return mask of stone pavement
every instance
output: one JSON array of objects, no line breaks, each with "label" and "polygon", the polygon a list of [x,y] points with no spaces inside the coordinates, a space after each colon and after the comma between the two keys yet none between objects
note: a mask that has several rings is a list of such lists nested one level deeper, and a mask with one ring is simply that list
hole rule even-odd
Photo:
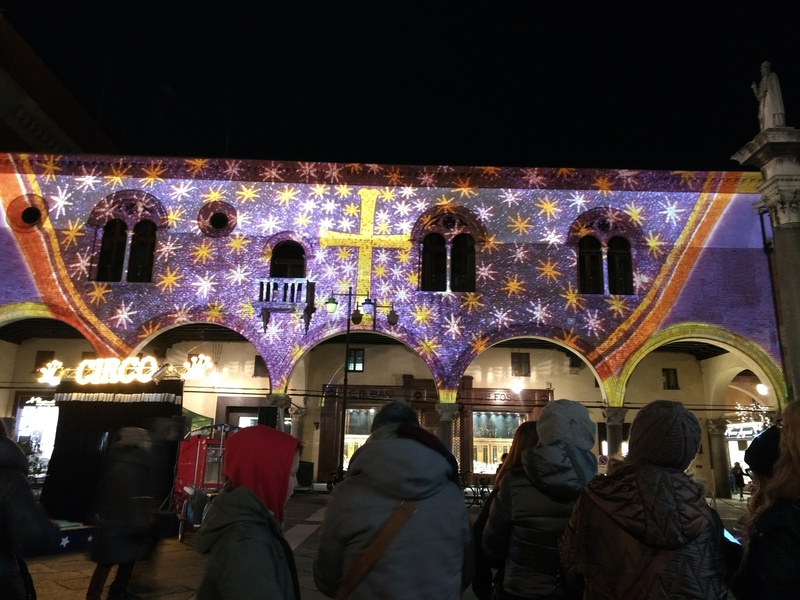
[{"label": "stone pavement", "polygon": [[[132,590],[144,598],[164,600],[188,600],[194,596],[204,571],[206,557],[195,551],[193,531],[180,542],[173,538],[163,540],[150,560],[136,565]],[[326,510],[329,494],[323,491],[318,493],[298,492],[290,500],[287,506],[286,538],[294,550],[303,600],[320,600],[325,598],[316,588],[313,581],[312,565],[318,544],[319,529]],[[35,583],[39,600],[83,600],[94,565],[83,552],[75,552],[31,559],[27,562]],[[745,511],[745,501],[717,499],[714,503],[729,530]],[[469,510],[473,519],[477,516],[479,509],[474,506]],[[469,589],[464,595],[465,600],[474,600],[474,596]]]}]

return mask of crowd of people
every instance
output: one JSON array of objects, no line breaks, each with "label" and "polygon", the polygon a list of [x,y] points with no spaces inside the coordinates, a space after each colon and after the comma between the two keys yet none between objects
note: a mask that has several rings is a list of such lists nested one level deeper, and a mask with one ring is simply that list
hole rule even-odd
[{"label": "crowd of people", "polygon": [[[537,420],[521,424],[497,473],[492,492],[473,524],[464,504],[456,459],[438,438],[420,426],[415,410],[403,402],[388,403],[375,415],[368,441],[352,456],[347,476],[332,492],[313,565],[314,583],[325,596],[340,599],[459,599],[470,585],[478,600],[492,600],[781,599],[798,597],[800,546],[800,403],[789,402],[777,423],[753,440],[744,455],[753,486],[741,541],[729,536],[717,512],[706,501],[704,486],[686,473],[702,442],[698,419],[679,402],[657,400],[640,409],[631,426],[627,456],[613,460],[606,474],[598,476],[594,449],[596,427],[582,403],[557,399],[543,407]],[[302,443],[291,435],[260,424],[237,431],[226,441],[225,482],[196,537],[196,549],[209,556],[197,600],[266,598],[300,600],[300,587],[292,550],[283,535],[285,507],[296,486]],[[144,430],[121,429],[110,454],[98,510],[98,531],[91,555],[97,564],[86,599],[99,599],[113,565],[118,569],[107,598],[133,598],[127,587],[146,534],[148,505],[140,505],[146,480],[149,440]],[[26,478],[27,463],[20,449],[0,427],[0,598],[36,600],[35,590],[23,557],[54,548],[60,531],[38,506]],[[744,488],[737,479],[734,493]]]}]

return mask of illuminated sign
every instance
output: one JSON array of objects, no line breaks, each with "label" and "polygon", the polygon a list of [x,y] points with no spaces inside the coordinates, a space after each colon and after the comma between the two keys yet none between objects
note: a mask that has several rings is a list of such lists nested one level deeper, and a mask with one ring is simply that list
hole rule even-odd
[{"label": "illuminated sign", "polygon": [[144,383],[152,379],[152,374],[159,368],[155,358],[148,356],[141,359],[137,357],[130,357],[123,360],[115,358],[92,359],[81,361],[75,372],[75,379],[77,383],[83,385],[90,384],[129,383],[135,380]]},{"label": "illuminated sign", "polygon": [[[39,382],[57,386],[65,376],[73,375],[79,385],[96,384],[130,383],[134,381],[145,383],[153,380],[153,375],[160,369],[156,358],[151,356],[141,357],[131,357],[123,359],[111,358],[88,359],[81,362],[76,369],[65,369],[61,361],[54,360],[38,370],[41,374]],[[169,366],[185,380],[206,378],[214,365],[208,356],[201,354],[184,363],[182,370]]]}]

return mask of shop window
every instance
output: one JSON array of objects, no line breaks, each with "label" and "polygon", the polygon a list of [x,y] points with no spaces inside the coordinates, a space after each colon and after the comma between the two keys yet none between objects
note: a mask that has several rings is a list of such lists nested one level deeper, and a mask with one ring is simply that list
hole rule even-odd
[{"label": "shop window", "polygon": [[256,354],[255,358],[254,365],[253,377],[268,377],[268,371],[264,360],[262,356]]},{"label": "shop window", "polygon": [[460,234],[453,237],[451,252],[451,290],[458,292],[468,292],[475,291],[475,242],[473,237],[468,234]]},{"label": "shop window", "polygon": [[270,277],[287,278],[301,278],[305,277],[305,252],[302,246],[295,242],[289,241],[285,241],[278,244],[273,250],[270,265]]},{"label": "shop window", "polygon": [[348,350],[347,365],[347,372],[364,372],[364,349],[351,349]]},{"label": "shop window", "polygon": [[134,227],[131,242],[129,261],[127,276],[127,281],[132,282],[151,282],[156,244],[156,224],[148,220],[144,220],[137,223]]},{"label": "shop window", "polygon": [[127,226],[121,219],[112,219],[103,227],[103,232],[100,253],[98,261],[97,281],[112,282],[121,281],[123,269],[125,252],[127,241]]},{"label": "shop window", "polygon": [[633,276],[630,244],[627,239],[618,236],[611,238],[608,242],[608,252],[607,257],[609,293],[619,295],[633,295]]},{"label": "shop window", "polygon": [[578,245],[578,281],[579,293],[584,294],[604,294],[604,286],[602,264],[602,253],[600,241],[596,238],[592,236],[584,236],[580,241]]},{"label": "shop window", "polygon": [[530,377],[531,373],[530,370],[530,357],[529,353],[511,352],[511,363],[512,377]]},{"label": "shop window", "polygon": [[435,233],[426,236],[423,241],[422,260],[421,287],[422,291],[445,291],[447,286],[447,265],[446,244],[443,236]]},{"label": "shop window", "polygon": [[45,367],[48,363],[54,360],[55,356],[55,351],[37,351],[33,371],[35,373],[39,372],[40,369]]},{"label": "shop window", "polygon": [[663,368],[662,371],[663,389],[668,390],[679,390],[678,380],[677,369],[673,368]]}]

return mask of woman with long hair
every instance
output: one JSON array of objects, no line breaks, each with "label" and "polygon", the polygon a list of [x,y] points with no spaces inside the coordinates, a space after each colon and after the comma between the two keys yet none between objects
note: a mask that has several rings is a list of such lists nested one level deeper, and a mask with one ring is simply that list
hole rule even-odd
[{"label": "woman with long hair", "polygon": [[796,400],[786,406],[780,420],[779,452],[770,476],[757,473],[757,487],[749,502],[748,540],[743,561],[731,588],[738,600],[761,599],[765,600],[795,597],[800,586],[800,573],[797,568],[800,558],[800,405]]},{"label": "woman with long hair", "polygon": [[535,421],[525,421],[519,425],[513,437],[511,446],[496,474],[493,489],[489,496],[473,526],[473,537],[475,545],[475,571],[472,584],[472,589],[478,600],[490,600],[493,596],[493,587],[502,585],[502,571],[495,576],[481,547],[483,531],[488,517],[491,505],[498,491],[502,478],[509,472],[522,470],[522,457],[524,450],[537,445],[539,438]]}]

